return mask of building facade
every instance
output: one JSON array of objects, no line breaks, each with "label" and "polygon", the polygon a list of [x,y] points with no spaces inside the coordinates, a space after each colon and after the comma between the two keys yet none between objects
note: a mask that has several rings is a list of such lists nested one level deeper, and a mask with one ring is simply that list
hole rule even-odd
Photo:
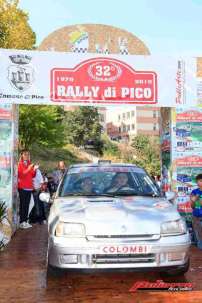
[{"label": "building facade", "polygon": [[159,136],[159,132],[160,130],[159,126],[160,122],[160,113],[159,108],[155,107],[126,107],[124,108],[119,108],[115,111],[111,110],[107,110],[107,133],[109,137],[113,140],[124,141],[131,141],[134,136],[141,134],[153,136]]}]

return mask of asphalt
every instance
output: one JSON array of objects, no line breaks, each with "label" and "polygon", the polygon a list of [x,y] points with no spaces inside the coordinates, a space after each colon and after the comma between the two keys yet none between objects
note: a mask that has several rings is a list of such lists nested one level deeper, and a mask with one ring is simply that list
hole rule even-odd
[{"label": "asphalt", "polygon": [[[57,302],[64,303],[73,302],[77,303],[82,302],[98,302],[102,303],[109,302],[120,302],[149,303],[153,302],[157,303],[166,302],[178,303],[185,302],[202,302],[202,251],[193,246],[191,249],[191,263],[189,272],[184,276],[176,278],[163,278],[158,272],[111,272],[93,273],[67,272],[54,276],[46,276],[46,269],[47,230],[47,225],[36,225],[28,230],[18,230],[9,245],[3,252],[0,252],[0,303],[36,303]],[[140,290],[133,292],[129,291],[134,284],[141,281],[154,282],[162,279],[166,282],[193,283],[193,291],[156,291]]]}]

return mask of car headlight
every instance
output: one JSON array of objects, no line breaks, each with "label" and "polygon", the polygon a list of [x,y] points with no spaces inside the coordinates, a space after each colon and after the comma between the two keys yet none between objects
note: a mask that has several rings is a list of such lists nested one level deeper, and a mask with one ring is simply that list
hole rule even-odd
[{"label": "car headlight", "polygon": [[56,236],[61,237],[84,237],[85,235],[85,228],[83,224],[77,223],[69,223],[59,222],[56,227]]},{"label": "car headlight", "polygon": [[169,221],[161,224],[161,234],[162,236],[175,235],[185,234],[187,231],[187,227],[185,221],[181,219],[173,221]]}]

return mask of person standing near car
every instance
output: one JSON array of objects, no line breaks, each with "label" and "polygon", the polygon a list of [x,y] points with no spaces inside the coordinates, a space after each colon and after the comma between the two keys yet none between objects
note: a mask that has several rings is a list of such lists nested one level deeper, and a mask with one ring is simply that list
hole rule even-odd
[{"label": "person standing near car", "polygon": [[30,154],[28,150],[24,150],[21,152],[20,159],[18,165],[18,188],[20,203],[20,228],[24,229],[32,227],[28,222],[28,217],[29,207],[31,196],[33,189],[33,178],[35,177],[38,166],[30,162]]},{"label": "person standing near car", "polygon": [[192,215],[193,215],[192,224],[195,234],[197,234],[197,246],[200,248],[202,248],[202,174],[200,174],[196,176],[196,181],[198,188],[194,189],[191,194],[190,198],[191,202],[191,206],[193,210]]},{"label": "person standing near car", "polygon": [[160,190],[161,186],[161,176],[159,175],[157,175],[155,181],[159,188]]},{"label": "person standing near car", "polygon": [[[47,173],[44,173],[43,176],[43,183],[41,187],[41,191],[39,192],[43,193],[46,192],[44,193],[49,193],[50,195],[51,197],[51,195],[48,185],[49,179],[48,181]],[[43,223],[47,223],[47,221],[50,209],[50,203],[44,202],[40,200],[40,201],[43,205],[44,214],[44,218]]]},{"label": "person standing near car", "polygon": [[54,170],[52,174],[53,180],[55,187],[55,192],[57,188],[57,187],[59,184],[59,183],[63,176],[66,170],[66,167],[64,161],[59,161],[58,164],[58,169]]},{"label": "person standing near car", "polygon": [[39,196],[41,192],[44,183],[44,179],[42,174],[39,168],[37,168],[35,177],[33,179],[33,190],[34,206],[29,216],[30,221],[31,223],[35,223],[38,222],[39,224],[43,224],[46,219],[45,215],[44,206],[43,202],[41,201],[40,200]]}]

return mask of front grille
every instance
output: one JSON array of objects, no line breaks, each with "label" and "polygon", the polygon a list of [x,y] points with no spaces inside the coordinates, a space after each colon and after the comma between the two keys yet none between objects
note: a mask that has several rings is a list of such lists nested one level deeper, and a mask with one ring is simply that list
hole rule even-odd
[{"label": "front grille", "polygon": [[126,235],[121,234],[123,235],[97,235],[87,236],[87,240],[92,241],[109,241],[111,242],[113,240],[127,240],[127,239],[136,241],[153,240],[157,240],[161,237],[160,236],[159,234],[153,234],[147,235],[149,234],[134,235],[130,235],[124,234]]},{"label": "front grille", "polygon": [[96,254],[95,256],[94,254],[92,259],[94,264],[116,264],[139,263],[152,263],[156,261],[155,256],[155,254],[136,254],[138,255],[130,254]]}]

